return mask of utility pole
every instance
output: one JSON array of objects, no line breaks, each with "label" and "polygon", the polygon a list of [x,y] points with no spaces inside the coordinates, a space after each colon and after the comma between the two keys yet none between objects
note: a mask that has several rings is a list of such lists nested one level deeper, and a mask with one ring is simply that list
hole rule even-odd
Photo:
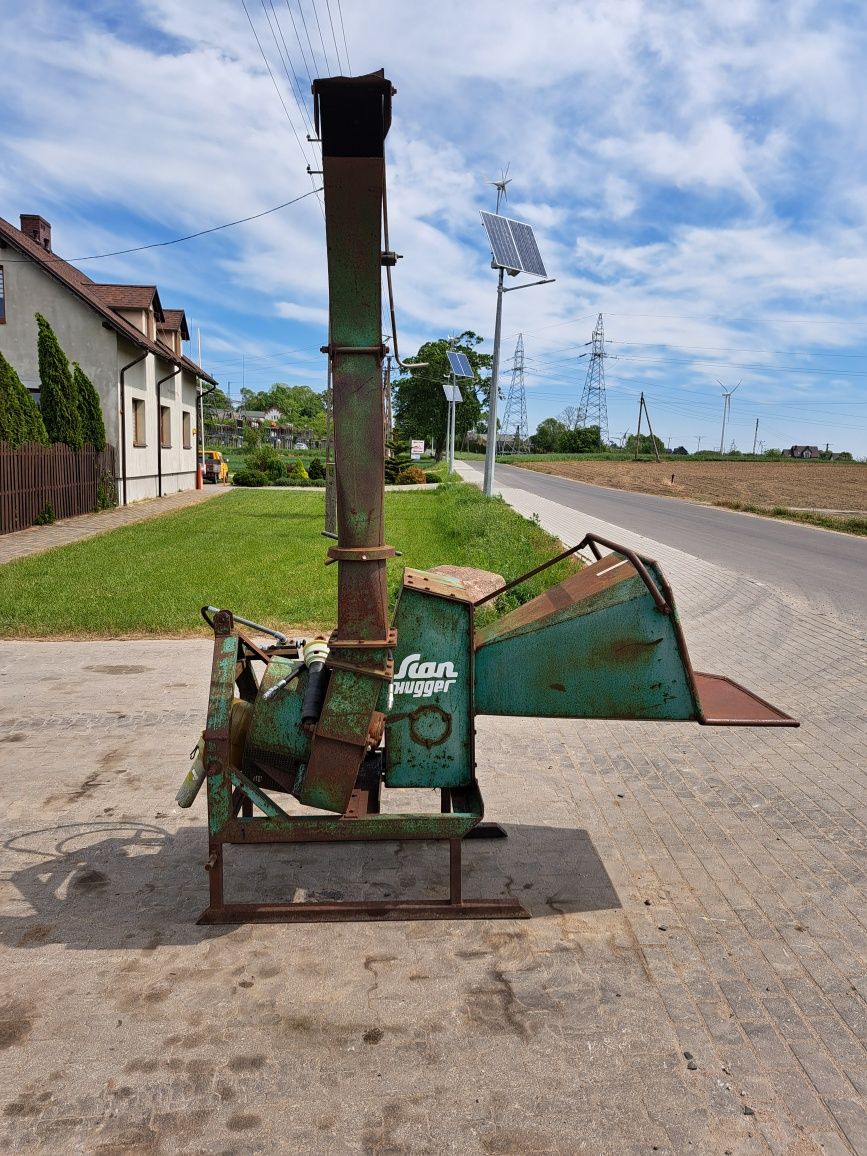
[{"label": "utility pole", "polygon": [[754,439],[753,443],[752,454],[755,455],[756,451],[757,437],[758,435],[759,421],[758,417],[755,424]]},{"label": "utility pole", "polygon": [[484,493],[488,496],[492,496],[497,440],[497,407],[503,294],[504,290],[504,269],[501,265],[499,269],[497,292],[497,300],[491,376],[489,391],[489,412],[488,416],[484,478]]},{"label": "utility pole", "polygon": [[513,453],[525,452],[528,440],[528,425],[524,376],[524,354],[523,335],[519,333],[512,364],[512,376],[506,403],[503,422],[504,440],[504,450],[508,443],[510,427],[515,429],[511,447]]},{"label": "utility pole", "polygon": [[[200,381],[198,391],[198,445],[199,449],[197,467],[196,488],[200,490],[203,486],[204,474],[204,435],[203,412],[203,385]],[[197,326],[198,363],[200,370],[202,367],[201,336],[201,329]]]},{"label": "utility pole", "polygon": [[450,372],[445,378],[449,385],[449,396],[447,402],[446,456],[447,460],[447,474],[451,475],[454,470],[454,434],[455,412],[454,392],[456,381],[454,372]]},{"label": "utility pole", "polygon": [[[486,496],[492,496],[496,458],[497,438],[497,410],[503,294],[551,282],[555,279],[545,277],[540,280],[513,286],[504,290],[504,274],[507,266],[498,263],[492,256],[492,267],[498,268],[497,302],[491,376],[489,390],[489,405],[483,491]],[[501,199],[506,197],[506,187],[510,180],[503,172],[500,181],[493,182],[497,190],[496,212],[498,216]],[[509,268],[510,275],[516,275],[521,270]],[[532,238],[532,230],[526,224],[524,227]]]},{"label": "utility pole", "polygon": [[389,352],[387,356],[384,372],[385,416],[385,429],[386,457],[391,457],[391,452],[389,445],[392,429],[392,399],[391,378],[392,356]]},{"label": "utility pole", "polygon": [[726,422],[730,411],[730,401],[733,394],[742,383],[741,381],[732,389],[727,391],[722,382],[717,379],[723,391],[724,403],[720,447],[719,453],[721,457],[724,452],[724,442]]},{"label": "utility pole", "polygon": [[[607,355],[604,348],[604,334],[603,317],[600,312],[591,339],[592,352],[579,408],[577,426],[583,428],[594,425],[598,426],[600,450],[609,439],[604,367],[604,359]],[[584,357],[586,353],[578,356]]]},{"label": "utility pole", "polygon": [[697,448],[696,453],[700,453],[700,448],[702,437],[704,435],[695,435],[697,442]]},{"label": "utility pole", "polygon": [[636,436],[636,442],[634,460],[638,460],[640,448],[640,442],[642,418],[642,412],[646,416],[651,440],[657,463],[661,460],[659,454],[659,450],[653,432],[649,414],[643,392],[642,391],[640,396],[638,426]]}]

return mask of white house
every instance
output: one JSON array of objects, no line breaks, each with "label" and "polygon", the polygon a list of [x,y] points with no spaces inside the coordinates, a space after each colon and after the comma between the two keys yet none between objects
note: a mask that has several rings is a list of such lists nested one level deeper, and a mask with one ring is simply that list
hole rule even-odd
[{"label": "white house", "polygon": [[40,216],[22,214],[20,230],[0,217],[0,349],[16,370],[24,383],[38,399],[39,383],[36,312],[46,317],[70,361],[77,361],[95,386],[101,400],[107,439],[116,449],[119,500],[123,503],[194,487],[196,474],[197,383],[218,384],[183,353],[182,341],[190,339],[183,309],[163,309],[156,286],[100,284],[52,252],[51,225]]}]

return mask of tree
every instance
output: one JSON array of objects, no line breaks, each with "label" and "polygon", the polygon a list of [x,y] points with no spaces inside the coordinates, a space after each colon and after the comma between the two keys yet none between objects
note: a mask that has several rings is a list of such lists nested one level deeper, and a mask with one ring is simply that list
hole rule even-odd
[{"label": "tree", "polygon": [[547,418],[538,424],[537,429],[532,438],[533,447],[535,452],[542,453],[556,452],[560,450],[563,437],[568,433],[566,425],[556,418]]},{"label": "tree", "polygon": [[[660,454],[665,454],[667,451],[664,443],[661,438],[655,435],[651,438],[650,434],[642,434],[640,438],[640,443],[638,449],[638,454],[655,454],[654,443]],[[630,434],[626,441],[626,450],[634,454],[636,451],[636,435]]]},{"label": "tree", "polygon": [[47,444],[48,439],[39,409],[14,368],[0,352],[0,442],[5,442],[13,448],[30,443]]},{"label": "tree", "polygon": [[556,418],[566,427],[566,429],[572,431],[578,428],[579,411],[577,407],[573,406],[566,406]]},{"label": "tree", "polygon": [[598,425],[568,429],[563,433],[558,448],[561,452],[570,453],[591,453],[600,450],[600,429]]},{"label": "tree", "polygon": [[394,421],[396,429],[403,439],[423,439],[433,445],[436,460],[440,460],[445,448],[448,417],[448,404],[442,385],[451,372],[446,354],[449,349],[465,353],[475,374],[473,379],[457,379],[464,400],[455,406],[455,438],[456,444],[477,424],[483,412],[479,394],[487,388],[488,379],[481,376],[482,370],[490,370],[491,356],[476,351],[483,339],[471,331],[466,331],[453,341],[443,338],[423,344],[413,359],[427,364],[427,368],[419,370],[397,380],[394,386]]},{"label": "tree", "polygon": [[101,405],[98,394],[91,381],[76,361],[73,365],[73,377],[80,419],[82,444],[93,446],[96,451],[104,451],[106,444],[106,436]]},{"label": "tree", "polygon": [[209,389],[203,394],[203,408],[206,414],[209,411],[231,411],[232,407],[231,401],[225,392],[218,387],[214,387],[213,390]]},{"label": "tree", "polygon": [[246,424],[243,431],[243,438],[245,455],[251,453],[259,447],[262,441],[261,429]]},{"label": "tree", "polygon": [[74,379],[67,359],[50,324],[42,314],[36,313],[38,329],[38,360],[41,385],[41,414],[50,443],[63,443],[74,449],[81,448],[82,440],[81,424],[77,402]]}]

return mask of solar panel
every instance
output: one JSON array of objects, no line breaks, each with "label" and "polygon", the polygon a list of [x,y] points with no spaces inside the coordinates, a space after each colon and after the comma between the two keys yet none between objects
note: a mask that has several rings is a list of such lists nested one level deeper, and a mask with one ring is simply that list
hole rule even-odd
[{"label": "solar panel", "polygon": [[544,278],[547,274],[532,229],[529,225],[515,221],[509,221],[511,231],[521,262],[521,267],[524,272]]},{"label": "solar panel", "polygon": [[447,351],[447,355],[451,369],[455,376],[462,377],[473,378],[474,374],[467,357],[464,353],[455,351]]},{"label": "solar panel", "polygon": [[520,259],[517,248],[512,237],[508,219],[503,217],[482,211],[481,216],[491,247],[495,265],[508,269],[521,270]]},{"label": "solar panel", "polygon": [[443,383],[442,387],[444,391],[447,401],[452,402],[461,403],[463,399],[460,388],[459,386],[448,383]]},{"label": "solar panel", "polygon": [[517,270],[545,278],[547,274],[531,227],[527,224],[482,211],[481,216],[492,249],[495,266],[500,266],[508,270]]}]

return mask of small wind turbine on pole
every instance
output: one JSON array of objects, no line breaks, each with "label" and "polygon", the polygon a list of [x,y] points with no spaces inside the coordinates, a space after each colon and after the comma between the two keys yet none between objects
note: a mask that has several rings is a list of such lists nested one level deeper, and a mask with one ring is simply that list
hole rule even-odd
[{"label": "small wind turbine on pole", "polygon": [[732,390],[727,390],[723,383],[717,379],[723,391],[724,403],[720,448],[720,456],[724,451],[724,441],[726,424],[730,411],[730,405],[731,397],[737,389],[742,383],[742,379]]}]

